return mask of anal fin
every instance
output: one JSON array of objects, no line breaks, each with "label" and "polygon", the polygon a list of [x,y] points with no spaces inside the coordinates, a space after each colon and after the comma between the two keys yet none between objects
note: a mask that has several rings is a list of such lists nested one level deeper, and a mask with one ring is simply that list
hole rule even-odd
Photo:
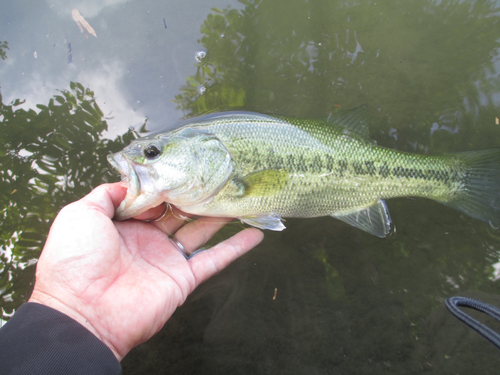
[{"label": "anal fin", "polygon": [[391,232],[392,222],[388,209],[384,200],[379,200],[378,202],[366,208],[345,214],[331,215],[333,217],[343,221],[348,224],[379,237],[386,237]]}]

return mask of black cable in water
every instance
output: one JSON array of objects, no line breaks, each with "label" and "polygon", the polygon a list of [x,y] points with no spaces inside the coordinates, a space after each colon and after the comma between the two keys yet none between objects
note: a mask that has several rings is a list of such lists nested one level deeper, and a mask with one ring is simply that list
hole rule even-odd
[{"label": "black cable in water", "polygon": [[471,308],[484,313],[492,317],[498,321],[500,321],[500,309],[497,308],[484,302],[464,297],[459,297],[455,296],[446,299],[445,303],[450,312],[463,322],[487,339],[500,349],[500,335],[484,324],[473,318],[458,308],[458,306],[462,306]]}]

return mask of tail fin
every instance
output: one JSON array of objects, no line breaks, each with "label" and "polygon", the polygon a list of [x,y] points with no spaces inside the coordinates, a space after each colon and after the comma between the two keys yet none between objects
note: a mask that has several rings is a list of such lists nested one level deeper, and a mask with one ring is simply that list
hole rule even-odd
[{"label": "tail fin", "polygon": [[459,153],[454,155],[465,161],[467,167],[462,192],[457,195],[455,199],[443,203],[464,213],[472,217],[489,223],[493,228],[500,228],[500,148]]}]

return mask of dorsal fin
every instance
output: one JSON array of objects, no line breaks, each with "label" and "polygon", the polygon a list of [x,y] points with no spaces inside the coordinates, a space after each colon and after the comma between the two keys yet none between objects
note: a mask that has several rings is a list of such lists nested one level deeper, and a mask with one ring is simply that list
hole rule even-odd
[{"label": "dorsal fin", "polygon": [[347,129],[348,133],[355,134],[364,138],[368,139],[369,137],[368,116],[369,106],[365,104],[354,108],[336,113],[330,115],[327,121],[337,125],[339,125]]}]

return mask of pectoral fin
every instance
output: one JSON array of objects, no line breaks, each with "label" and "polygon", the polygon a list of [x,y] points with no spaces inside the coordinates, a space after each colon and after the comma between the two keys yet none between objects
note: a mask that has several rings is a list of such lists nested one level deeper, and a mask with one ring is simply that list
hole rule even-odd
[{"label": "pectoral fin", "polygon": [[269,196],[277,193],[285,187],[289,179],[289,173],[285,170],[279,170],[267,169],[251,173],[241,178],[233,180],[233,184],[237,187],[238,195],[241,197],[252,196],[256,197]]},{"label": "pectoral fin", "polygon": [[261,229],[266,229],[276,231],[281,231],[286,228],[282,222],[280,216],[276,214],[270,214],[272,215],[264,216],[242,217],[239,218],[242,222]]},{"label": "pectoral fin", "polygon": [[392,223],[389,212],[384,200],[379,200],[378,202],[366,208],[346,214],[336,215],[332,215],[332,216],[364,231],[382,238],[387,236],[391,231]]}]

